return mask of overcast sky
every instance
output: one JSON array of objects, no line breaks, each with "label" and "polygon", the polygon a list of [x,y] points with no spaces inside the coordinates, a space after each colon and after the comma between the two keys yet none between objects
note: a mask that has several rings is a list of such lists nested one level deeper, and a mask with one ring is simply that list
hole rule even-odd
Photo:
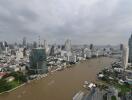
[{"label": "overcast sky", "polygon": [[40,34],[41,40],[45,39],[50,43],[63,43],[67,39],[71,39],[73,44],[81,43],[90,44],[88,43],[99,44],[113,44],[126,43],[132,31],[132,0],[0,0],[0,41],[5,40],[9,42],[20,42],[24,36],[27,37],[28,41],[32,42],[37,40]]}]

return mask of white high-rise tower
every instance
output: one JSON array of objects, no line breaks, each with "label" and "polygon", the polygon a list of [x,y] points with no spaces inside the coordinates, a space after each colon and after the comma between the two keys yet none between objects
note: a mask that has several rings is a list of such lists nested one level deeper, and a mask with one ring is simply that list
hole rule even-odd
[{"label": "white high-rise tower", "polygon": [[131,37],[130,37],[128,42],[129,48],[129,63],[132,63],[132,34]]},{"label": "white high-rise tower", "polygon": [[124,69],[126,69],[128,65],[128,57],[129,51],[128,46],[123,45],[122,58],[122,64]]},{"label": "white high-rise tower", "polygon": [[47,54],[49,50],[49,48],[46,40],[44,40],[44,42],[43,46],[46,52]]}]

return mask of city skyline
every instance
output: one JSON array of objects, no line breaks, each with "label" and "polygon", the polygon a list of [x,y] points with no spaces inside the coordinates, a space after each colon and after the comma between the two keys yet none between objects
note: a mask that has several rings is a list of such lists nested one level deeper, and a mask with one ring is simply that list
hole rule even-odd
[{"label": "city skyline", "polygon": [[132,0],[0,0],[0,100],[132,100],[132,21]]},{"label": "city skyline", "polygon": [[37,36],[41,36],[41,39],[46,40],[50,43],[61,43],[68,39],[72,40],[73,44],[77,43],[78,44],[88,44],[92,43],[98,45],[114,44],[127,43],[127,41],[130,35],[132,30],[131,28],[132,24],[130,21],[132,18],[132,6],[131,8],[132,1],[130,0],[113,0],[109,1],[103,0],[82,0],[84,1],[78,0],[47,0],[49,1],[43,0],[20,0],[22,1],[15,0],[9,1],[11,0],[1,0],[0,3],[0,37],[1,37],[0,41],[6,40],[7,41],[11,43],[16,42],[21,42],[23,37],[27,38],[29,42],[37,41],[38,40]]}]

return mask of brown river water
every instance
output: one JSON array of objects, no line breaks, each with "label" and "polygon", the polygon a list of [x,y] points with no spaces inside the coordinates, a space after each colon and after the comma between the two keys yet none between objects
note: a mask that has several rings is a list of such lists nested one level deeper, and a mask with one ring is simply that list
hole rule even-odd
[{"label": "brown river water", "polygon": [[96,58],[85,61],[82,62],[73,66],[73,68],[65,69],[66,70],[56,72],[51,75],[50,74],[46,77],[42,79],[34,81],[24,86],[19,88],[16,90],[9,93],[4,94],[0,95],[0,100],[72,100],[72,97],[78,92],[84,88],[82,87],[85,80],[86,81],[95,82],[96,80],[96,75],[99,71],[105,67],[109,67],[112,61],[114,61],[114,59],[106,57],[101,57],[103,58]]}]

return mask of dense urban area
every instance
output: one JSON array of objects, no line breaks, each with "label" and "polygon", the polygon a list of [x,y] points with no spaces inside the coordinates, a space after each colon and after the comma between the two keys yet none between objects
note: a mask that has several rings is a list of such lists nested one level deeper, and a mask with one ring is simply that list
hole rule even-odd
[{"label": "dense urban area", "polygon": [[[6,41],[2,42],[0,42],[0,91],[1,95],[12,92],[18,89],[19,88],[31,83],[34,81],[44,79],[49,75],[56,72],[57,71],[62,71],[66,69],[71,69],[73,66],[85,61],[86,62],[91,59],[99,59],[103,57],[107,57],[115,59],[108,68],[108,66],[107,66],[100,71],[96,76],[96,82],[93,82],[89,80],[85,80],[83,84],[82,83],[83,90],[78,91],[71,99],[76,100],[132,100],[132,45],[132,35],[129,40],[129,45],[128,47],[122,44],[119,45],[121,46],[109,46],[111,45],[103,46],[97,46],[92,44],[88,45],[73,45],[71,44],[71,40],[66,40],[65,44],[63,45],[58,45],[56,44],[50,45],[45,41],[47,40],[41,40],[39,36],[38,41],[39,42],[28,43],[26,37],[24,37],[22,43],[20,44],[17,43],[13,44],[7,43]],[[0,96],[1,100],[2,96]]]}]

